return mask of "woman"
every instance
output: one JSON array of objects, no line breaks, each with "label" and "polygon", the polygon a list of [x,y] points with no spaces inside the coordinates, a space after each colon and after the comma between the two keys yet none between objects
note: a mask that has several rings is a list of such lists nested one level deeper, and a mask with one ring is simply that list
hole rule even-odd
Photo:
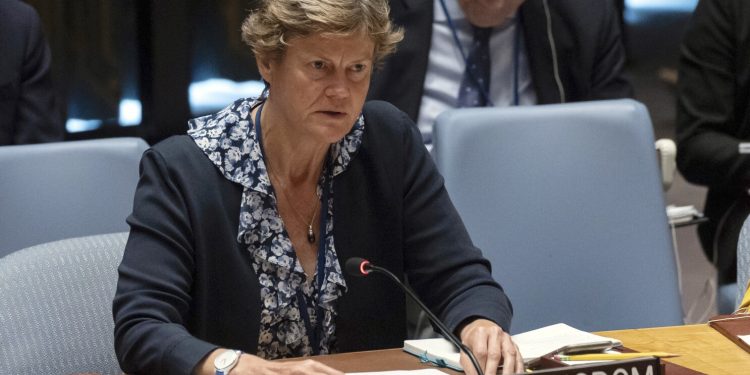
[{"label": "woman", "polygon": [[512,312],[507,297],[491,277],[488,263],[472,245],[413,123],[403,114],[384,102],[364,104],[373,66],[394,48],[402,33],[392,30],[385,0],[268,0],[246,19],[242,35],[254,51],[261,75],[268,84],[268,95],[260,100],[240,100],[216,114],[190,120],[188,135],[169,138],[145,153],[132,216],[127,220],[132,228],[122,263],[114,307],[116,349],[122,368],[128,373],[194,374],[306,373],[341,374],[315,361],[280,363],[269,359],[401,346],[405,335],[405,297],[386,279],[354,279],[343,275],[340,264],[357,255],[409,278],[415,289],[493,373],[502,357],[506,373],[522,367],[521,358],[506,332]]}]

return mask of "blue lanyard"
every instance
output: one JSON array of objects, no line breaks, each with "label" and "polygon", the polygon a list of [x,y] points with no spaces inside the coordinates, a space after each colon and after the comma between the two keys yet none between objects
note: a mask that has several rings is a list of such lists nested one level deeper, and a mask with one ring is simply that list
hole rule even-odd
[{"label": "blue lanyard", "polygon": [[[513,60],[513,105],[518,106],[520,102],[519,85],[519,71],[520,49],[520,22],[516,26],[514,37]],[[440,0],[441,7],[446,17],[447,22],[452,34],[455,43],[464,61],[465,65],[468,65],[468,58],[459,40],[457,30],[449,13],[446,5],[445,0]],[[489,106],[494,106],[494,104],[490,97],[489,92],[482,91],[482,94],[485,98]],[[477,77],[471,77],[476,81]]]},{"label": "blue lanyard", "polygon": [[[330,172],[332,171],[331,158],[327,156],[327,162],[324,171],[324,181],[322,191],[320,214],[319,243],[318,250],[315,287],[319,300],[322,293],[323,284],[325,279],[326,228],[326,224],[328,220],[328,204],[330,177]],[[296,292],[300,313],[303,318],[311,347],[314,355],[319,355],[321,350],[321,342],[323,326],[324,312],[320,300],[316,305],[316,316],[317,324],[313,327],[309,314],[307,301],[301,289]],[[260,124],[263,102],[259,107],[255,117],[255,127],[258,143],[261,149],[263,155],[262,132]]]},{"label": "blue lanyard", "polygon": [[320,302],[320,297],[323,292],[322,288],[325,279],[326,227],[326,223],[328,219],[328,203],[331,160],[329,157],[324,173],[323,192],[321,202],[319,237],[319,241],[316,274],[316,283],[315,288],[318,293],[318,300],[316,306],[316,325],[313,327],[309,314],[307,301],[301,289],[296,290],[300,313],[303,318],[308,335],[311,347],[314,355],[320,355],[324,315],[324,311]]}]

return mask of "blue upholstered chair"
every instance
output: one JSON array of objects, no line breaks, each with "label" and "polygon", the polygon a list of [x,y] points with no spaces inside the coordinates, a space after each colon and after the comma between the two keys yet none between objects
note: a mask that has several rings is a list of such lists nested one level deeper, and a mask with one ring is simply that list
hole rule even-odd
[{"label": "blue upholstered chair", "polygon": [[125,219],[132,209],[133,196],[138,179],[138,167],[141,155],[148,146],[141,138],[113,138],[107,139],[0,147],[0,243],[0,257],[19,249],[33,245],[66,238],[128,230]]},{"label": "blue upholstered chair", "polygon": [[111,308],[117,281],[117,269],[123,253],[128,233],[116,233],[68,239],[39,245],[19,250],[0,259],[0,353],[0,374],[57,374],[94,373],[106,375],[122,374],[114,353],[114,327]]},{"label": "blue upholstered chair", "polygon": [[528,107],[459,109],[447,112],[438,118],[433,132],[435,161],[445,178],[446,186],[475,243],[492,262],[494,276],[504,287],[514,306],[512,334],[560,322],[588,331],[682,324],[683,318],[674,253],[672,248],[651,124],[646,108],[632,99]]}]

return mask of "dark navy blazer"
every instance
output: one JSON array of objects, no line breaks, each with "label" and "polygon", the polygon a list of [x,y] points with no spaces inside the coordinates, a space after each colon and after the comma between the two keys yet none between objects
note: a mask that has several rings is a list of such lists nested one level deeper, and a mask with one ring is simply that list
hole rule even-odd
[{"label": "dark navy blazer", "polygon": [[[251,266],[250,252],[236,241],[242,186],[225,179],[189,136],[173,136],[145,152],[132,215],[128,219],[131,231],[119,272],[120,276],[114,301],[115,341],[117,355],[123,370],[132,373],[187,374],[203,357],[218,345],[254,353],[258,342],[260,303],[258,280]],[[334,231],[336,251],[341,265],[350,257],[363,257],[408,279],[427,304],[454,330],[469,317],[486,317],[509,331],[512,308],[501,287],[492,279],[489,263],[473,245],[413,122],[402,112],[385,102],[368,102],[363,110],[366,125],[362,144],[346,170],[334,179]],[[406,336],[405,296],[392,282],[378,275],[358,279],[345,275],[349,291],[339,299],[337,326],[338,349],[342,352],[401,347]]]}]

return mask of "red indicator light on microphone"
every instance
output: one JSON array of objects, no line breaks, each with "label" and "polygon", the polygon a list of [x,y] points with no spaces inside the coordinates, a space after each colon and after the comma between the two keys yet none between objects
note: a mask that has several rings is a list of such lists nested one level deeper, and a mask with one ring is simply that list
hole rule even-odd
[{"label": "red indicator light on microphone", "polygon": [[369,270],[367,268],[368,264],[369,266],[369,261],[365,260],[363,260],[360,264],[360,272],[364,275],[365,275],[369,274]]}]

